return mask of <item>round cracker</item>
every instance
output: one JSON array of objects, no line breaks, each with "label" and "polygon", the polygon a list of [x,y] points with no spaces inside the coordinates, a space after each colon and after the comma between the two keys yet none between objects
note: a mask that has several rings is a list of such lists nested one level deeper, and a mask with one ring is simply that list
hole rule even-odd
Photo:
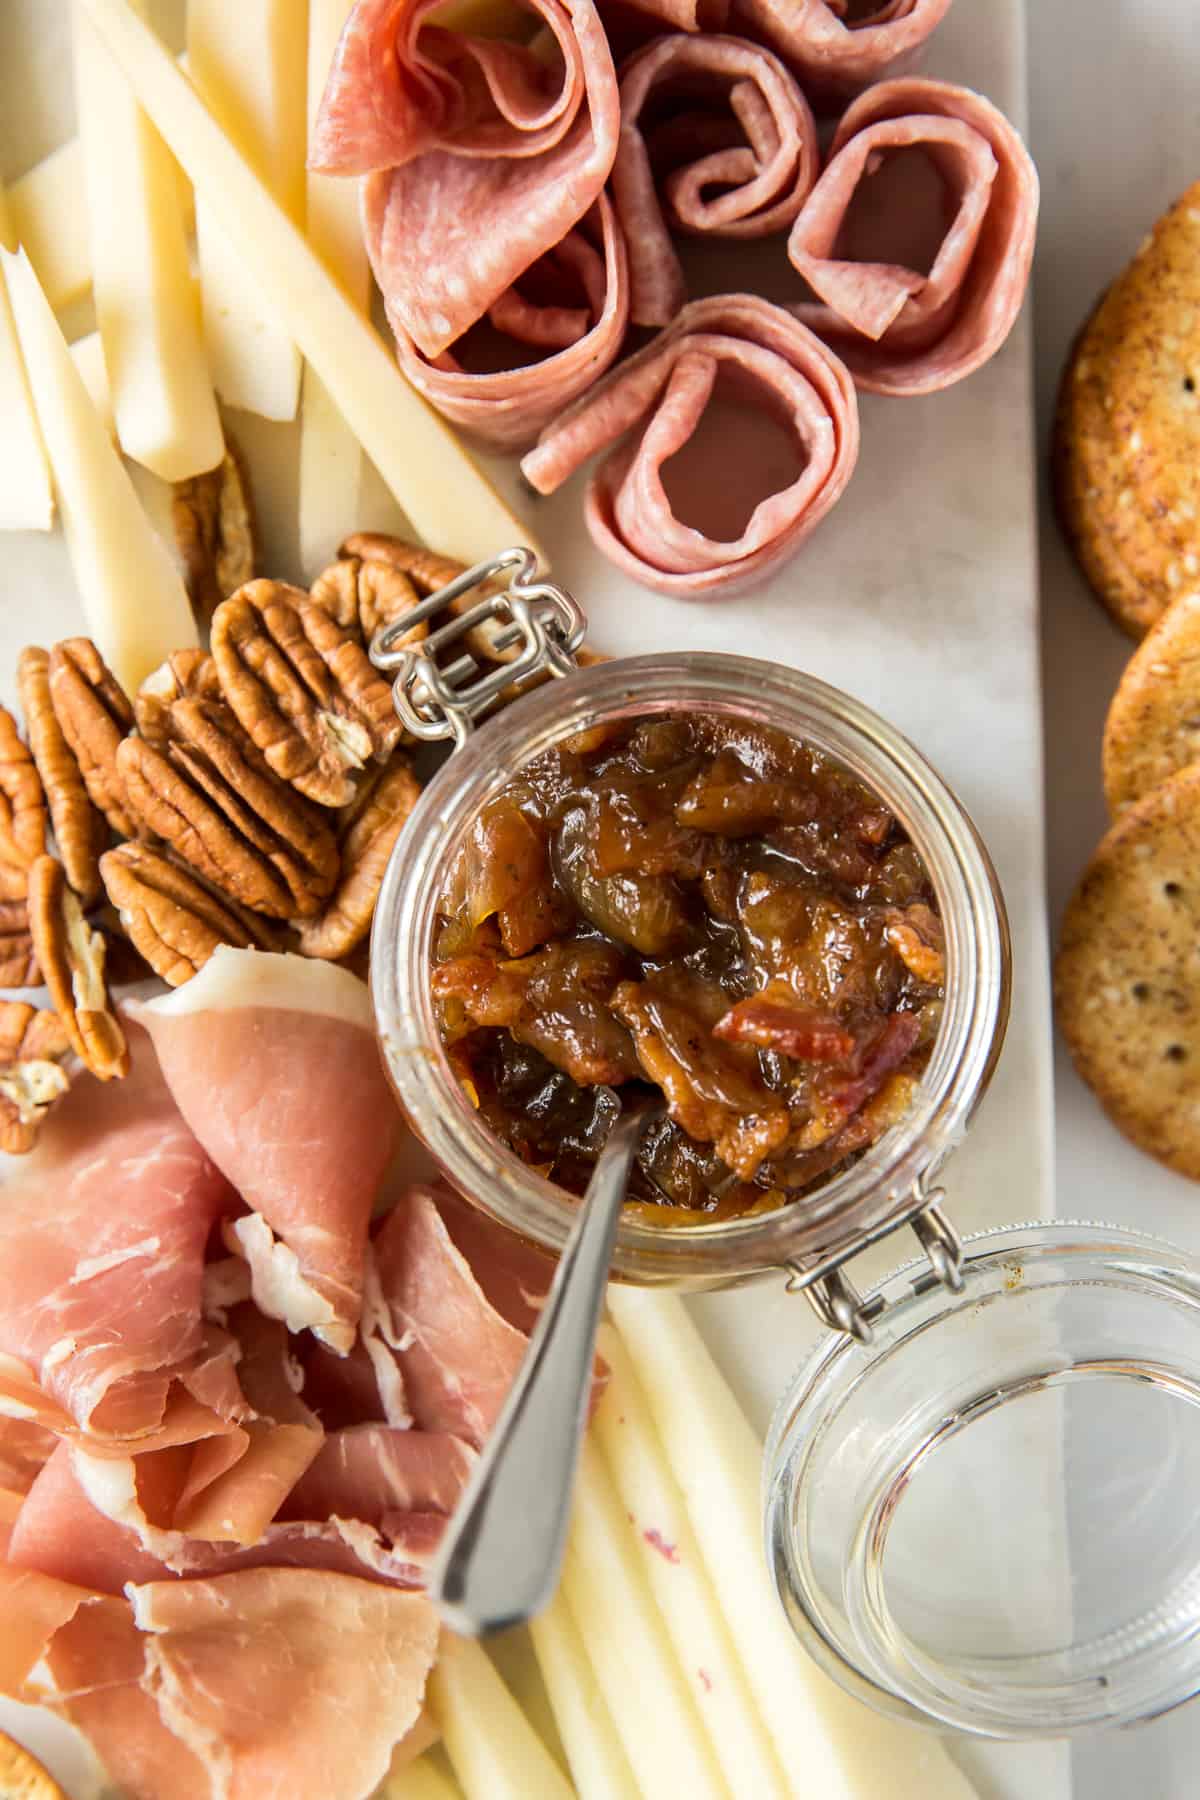
[{"label": "round cracker", "polygon": [[12,1738],[0,1731],[0,1800],[67,1800],[65,1792],[49,1774],[40,1762]]},{"label": "round cracker", "polygon": [[1200,586],[1200,186],[1198,182],[1158,221],[1131,263],[1106,292],[1079,336],[1061,383],[1054,441],[1055,492],[1060,519],[1090,583],[1123,629],[1140,638],[1178,596]]},{"label": "round cracker", "polygon": [[1066,911],[1054,975],[1059,1023],[1079,1071],[1117,1127],[1134,1143],[1181,1173],[1200,1180],[1200,767],[1193,766],[1160,785],[1122,815],[1098,847]]},{"label": "round cracker", "polygon": [[1102,753],[1103,783],[1109,811],[1114,819],[1159,784],[1200,759],[1200,595],[1200,590],[1182,597],[1170,606],[1131,658],[1114,695],[1106,720]]}]

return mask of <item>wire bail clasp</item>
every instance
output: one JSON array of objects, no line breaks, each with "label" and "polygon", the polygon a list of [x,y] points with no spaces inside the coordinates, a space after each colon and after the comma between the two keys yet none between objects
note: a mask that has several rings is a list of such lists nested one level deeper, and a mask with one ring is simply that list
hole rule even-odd
[{"label": "wire bail clasp", "polygon": [[[513,546],[472,567],[379,630],[370,647],[370,661],[381,671],[395,674],[392,702],[407,731],[420,740],[465,742],[478,720],[515,686],[541,673],[561,678],[576,670],[575,656],[585,637],[587,619],[572,594],[539,576],[536,555],[526,546]],[[476,588],[487,588],[510,570],[507,586],[493,586],[470,604],[461,601]],[[439,660],[440,653],[458,644],[462,652],[446,663]],[[403,641],[424,624],[430,628],[416,644]]]}]

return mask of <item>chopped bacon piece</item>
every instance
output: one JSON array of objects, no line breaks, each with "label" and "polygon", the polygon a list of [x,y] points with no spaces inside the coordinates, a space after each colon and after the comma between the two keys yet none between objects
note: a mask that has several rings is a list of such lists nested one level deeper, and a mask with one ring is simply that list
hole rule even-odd
[{"label": "chopped bacon piece", "polygon": [[713,1036],[733,1042],[752,1043],[793,1058],[830,1063],[845,1063],[854,1052],[856,1039],[834,1016],[801,1006],[756,996],[736,1003],[713,1028]]}]

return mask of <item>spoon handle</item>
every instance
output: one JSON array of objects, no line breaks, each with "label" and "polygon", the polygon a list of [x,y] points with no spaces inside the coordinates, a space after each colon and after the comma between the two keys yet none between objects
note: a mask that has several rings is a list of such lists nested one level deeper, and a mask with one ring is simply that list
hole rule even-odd
[{"label": "spoon handle", "polygon": [[618,1116],[598,1159],[514,1384],[449,1524],[430,1573],[429,1591],[445,1623],[459,1635],[482,1636],[526,1621],[548,1604],[556,1587],[564,1551],[576,1467],[589,1407],[596,1333],[604,1298],[617,1224],[632,1162],[654,1107],[642,1105]]}]

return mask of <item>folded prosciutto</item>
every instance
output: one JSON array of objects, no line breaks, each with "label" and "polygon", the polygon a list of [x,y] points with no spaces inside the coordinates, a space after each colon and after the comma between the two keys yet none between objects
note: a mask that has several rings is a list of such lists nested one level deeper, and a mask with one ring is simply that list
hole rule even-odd
[{"label": "folded prosciutto", "polygon": [[[649,588],[684,597],[723,595],[759,580],[794,551],[836,502],[852,473],[858,453],[858,415],[853,383],[841,362],[798,319],[764,299],[742,294],[692,301],[656,339],[609,375],[550,426],[520,466],[538,492],[552,493],[597,451],[610,450],[591,475],[585,514],[593,541],[621,568]],[[739,460],[738,412],[769,412],[785,435],[791,480],[756,501],[747,518],[726,537],[713,534],[676,516],[663,469],[692,439],[722,377],[737,399],[724,428],[719,469],[710,459],[710,472],[726,485]]]},{"label": "folded prosciutto", "polygon": [[363,200],[367,246],[392,321],[425,358],[437,359],[515,285],[519,277],[562,242],[596,202],[612,168],[620,119],[613,58],[593,0],[530,0],[531,23],[541,21],[542,37],[528,44],[446,30],[430,22],[441,0],[358,0],[344,28],[312,135],[309,166],[326,173],[368,175]]},{"label": "folded prosciutto", "polygon": [[196,1136],[250,1210],[228,1227],[229,1246],[249,1262],[254,1299],[260,1311],[296,1330],[307,1328],[338,1352],[350,1350],[361,1310],[365,1243],[371,1208],[396,1146],[400,1119],[377,1054],[367,989],[344,968],[297,957],[221,947],[188,984],[135,1010],[151,1036],[174,1099]]},{"label": "folded prosciutto", "polygon": [[670,232],[734,238],[765,236],[791,225],[816,178],[819,158],[815,121],[797,82],[778,59],[765,48],[731,36],[673,34],[656,39],[629,58],[620,71],[621,136],[612,178],[613,193],[630,250],[632,322],[653,327],[670,323],[687,299],[686,281]]},{"label": "folded prosciutto", "polygon": [[411,382],[447,417],[478,440],[500,449],[525,448],[560,409],[586,390],[614,361],[624,337],[629,317],[629,279],[625,240],[607,195],[601,194],[595,209],[598,229],[585,222],[573,228],[489,307],[486,321],[432,361],[424,357],[397,315],[388,310],[402,367]]},{"label": "folded prosciutto", "polygon": [[[1032,260],[1038,207],[1038,180],[1034,165],[1015,129],[989,101],[971,90],[932,80],[905,78],[878,84],[850,106],[838,125],[825,169],[797,218],[789,240],[789,258],[818,298],[793,310],[844,359],[861,389],[892,395],[915,395],[939,390],[965,377],[991,357],[1005,340],[1022,304]],[[881,228],[894,234],[895,186],[878,219],[871,216],[871,190],[890,158],[923,154],[939,188],[944,223],[928,270],[872,252]],[[919,229],[914,182],[913,235]]]},{"label": "folded prosciutto", "polygon": [[773,47],[799,75],[807,90],[824,98],[851,94],[912,61],[949,9],[953,0],[877,0],[864,6],[856,0],[734,0],[738,28]]}]

